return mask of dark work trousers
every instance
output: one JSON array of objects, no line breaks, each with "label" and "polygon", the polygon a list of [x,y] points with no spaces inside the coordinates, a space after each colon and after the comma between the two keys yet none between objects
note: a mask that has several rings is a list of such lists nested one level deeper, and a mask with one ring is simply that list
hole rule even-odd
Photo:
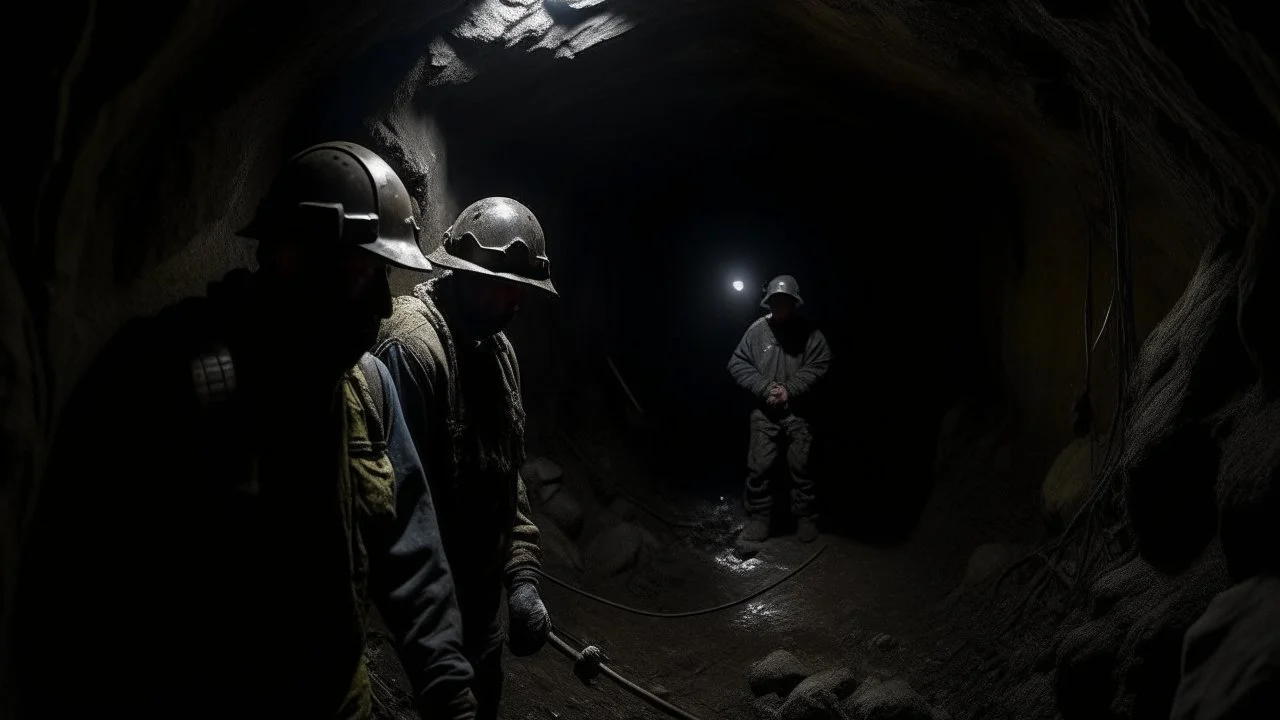
[{"label": "dark work trousers", "polygon": [[744,502],[748,516],[768,516],[772,505],[772,494],[769,486],[770,472],[778,457],[780,449],[784,448],[792,482],[790,493],[792,514],[796,517],[811,517],[815,515],[815,500],[814,483],[809,466],[812,438],[808,421],[793,414],[771,418],[761,409],[752,410],[750,421],[750,438],[747,465],[748,469]]},{"label": "dark work trousers", "polygon": [[505,627],[499,618],[495,618],[487,633],[482,636],[479,642],[466,644],[464,651],[475,672],[474,684],[472,689],[478,703],[477,720],[498,720],[504,676],[503,665],[503,649],[505,638]]}]

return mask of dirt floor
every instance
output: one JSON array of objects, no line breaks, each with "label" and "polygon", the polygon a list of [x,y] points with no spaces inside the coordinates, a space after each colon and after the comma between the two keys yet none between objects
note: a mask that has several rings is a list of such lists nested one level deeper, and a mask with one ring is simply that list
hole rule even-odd
[{"label": "dirt floor", "polygon": [[[644,617],[609,607],[547,582],[543,594],[559,631],[577,647],[582,643],[600,646],[620,674],[700,718],[753,718],[769,701],[755,701],[746,680],[750,666],[778,648],[793,652],[814,670],[846,666],[858,675],[899,676],[909,679],[935,664],[941,634],[931,619],[957,580],[956,555],[909,543],[894,547],[870,547],[836,535],[824,535],[812,544],[802,544],[790,535],[771,539],[756,557],[743,561],[735,557],[731,542],[740,524],[727,501],[693,503],[692,510],[675,516],[703,521],[699,529],[670,531],[674,538],[647,563],[627,574],[583,589],[626,605],[659,612],[679,612],[721,605],[760,590],[821,550],[821,555],[796,576],[757,598],[733,608],[694,617],[677,619]],[[511,658],[503,714],[508,720],[666,718],[607,679],[598,677],[588,687],[574,676],[571,659],[549,647],[531,658]]]}]

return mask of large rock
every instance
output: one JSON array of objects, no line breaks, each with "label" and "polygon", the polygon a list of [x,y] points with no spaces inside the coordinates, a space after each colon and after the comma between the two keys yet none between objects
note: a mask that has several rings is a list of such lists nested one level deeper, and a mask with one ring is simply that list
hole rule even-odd
[{"label": "large rock", "polygon": [[527,486],[531,491],[541,487],[547,483],[560,480],[564,473],[560,466],[548,458],[539,456],[528,460],[521,468],[520,473]]},{"label": "large rock", "polygon": [[1018,559],[1022,549],[1013,545],[998,543],[989,543],[977,547],[970,556],[966,568],[963,584],[967,586],[974,586],[994,577]]},{"label": "large rock", "polygon": [[1092,487],[1092,435],[1075,439],[1061,451],[1050,468],[1042,484],[1042,499],[1044,512],[1058,528],[1064,528],[1085,503]]},{"label": "large rock", "polygon": [[1235,431],[1222,444],[1223,456],[1233,461],[1225,463],[1217,481],[1216,494],[1219,501],[1219,532],[1224,553],[1233,580],[1239,582],[1257,574],[1280,575],[1280,429],[1280,400],[1259,386],[1235,404],[1238,409]]},{"label": "large rock", "polygon": [[584,512],[581,504],[570,489],[560,483],[545,486],[558,489],[541,502],[539,508],[540,513],[551,520],[571,539],[576,539],[582,531],[584,522]]},{"label": "large rock", "polygon": [[793,689],[778,712],[778,720],[825,720],[841,717],[840,701],[852,694],[859,683],[851,671],[845,668],[832,668],[815,674],[805,679]]},{"label": "large rock", "polygon": [[1273,716],[1280,707],[1280,600],[1280,577],[1259,576],[1232,587],[1215,598],[1204,614],[1186,633],[1183,657],[1183,673],[1173,703],[1171,720],[1225,720],[1241,718]]},{"label": "large rock", "polygon": [[603,530],[590,541],[586,557],[587,571],[607,576],[616,575],[636,565],[645,551],[645,535],[641,528],[635,524],[623,522]]},{"label": "large rock", "polygon": [[580,572],[584,569],[580,550],[574,541],[569,538],[554,522],[543,522],[539,518],[540,540],[540,546],[544,556],[544,565],[560,565]]},{"label": "large rock", "polygon": [[1207,608],[1217,592],[1226,585],[1224,564],[1216,545],[1187,572],[1177,576],[1164,575],[1139,557],[1106,573],[1090,587],[1090,620],[1065,632],[1057,641],[1056,664],[1053,680],[1059,713],[1065,718],[1124,717],[1168,717],[1179,680],[1182,637]]},{"label": "large rock", "polygon": [[753,665],[748,674],[748,683],[754,695],[759,696],[770,694],[787,695],[811,674],[811,669],[788,650],[778,649]]},{"label": "large rock", "polygon": [[882,680],[875,678],[868,678],[846,701],[844,708],[853,720],[934,720],[934,713],[929,704],[906,682],[898,679]]}]

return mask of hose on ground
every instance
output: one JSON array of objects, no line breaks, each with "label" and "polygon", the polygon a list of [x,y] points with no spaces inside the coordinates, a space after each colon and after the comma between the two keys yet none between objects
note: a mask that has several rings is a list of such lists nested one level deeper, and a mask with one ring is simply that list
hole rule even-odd
[{"label": "hose on ground", "polygon": [[768,592],[797,575],[817,559],[828,547],[824,544],[801,564],[781,577],[762,588],[744,597],[714,607],[682,612],[655,612],[631,607],[599,596],[575,586],[540,569],[533,569],[536,573],[559,586],[602,604],[641,616],[660,618],[688,618],[718,612],[750,601]]},{"label": "hose on ground", "polygon": [[574,661],[574,672],[585,683],[597,675],[604,675],[625,690],[673,717],[683,720],[700,720],[696,716],[660,698],[624,677],[616,671],[606,665],[608,658],[600,649],[594,646],[587,646],[580,652],[575,650],[554,632],[548,635],[548,641],[559,651]]}]

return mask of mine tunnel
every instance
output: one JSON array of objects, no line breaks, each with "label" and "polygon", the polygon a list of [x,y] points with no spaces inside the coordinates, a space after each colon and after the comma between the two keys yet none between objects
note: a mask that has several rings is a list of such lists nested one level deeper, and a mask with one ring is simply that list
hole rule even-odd
[{"label": "mine tunnel", "polygon": [[[1280,536],[1280,405],[1277,401],[1277,246],[1271,222],[1280,85],[1270,26],[1245,3],[788,0],[384,0],[355,4],[172,3],[143,8],[92,2],[35,5],[7,24],[10,162],[0,206],[0,368],[5,718],[123,710],[138,717],[889,719],[1263,718],[1280,714]],[[556,294],[527,292],[505,331],[518,362],[512,414],[519,482],[474,491],[536,527],[492,536],[538,558],[499,581],[497,653],[453,667],[483,709],[432,701],[422,687],[442,661],[405,650],[405,624],[375,601],[385,568],[447,556],[450,573],[427,595],[388,592],[476,643],[469,600],[473,555],[449,548],[448,532],[483,533],[482,517],[433,489],[434,507],[400,505],[410,484],[391,436],[344,447],[349,467],[377,452],[394,471],[388,514],[444,529],[415,552],[352,532],[352,585],[378,608],[340,648],[323,644],[346,627],[306,585],[335,557],[306,516],[321,445],[298,441],[277,491],[265,473],[246,499],[212,502],[196,478],[237,472],[238,444],[206,456],[176,417],[147,411],[148,391],[169,411],[196,402],[187,322],[167,321],[237,267],[266,272],[284,262],[238,232],[262,216],[284,170],[309,148],[332,142],[360,145],[399,180],[419,251],[438,260],[476,200],[509,197],[537,216]],[[776,405],[734,379],[730,358],[760,322],[774,329],[779,276],[831,357],[802,403]],[[450,444],[421,441],[411,416],[455,420],[404,385],[391,359],[379,354],[410,429],[414,457],[431,476]],[[436,261],[431,272],[394,267],[385,287],[399,309],[431,282],[473,272]],[[97,370],[135,327],[156,327],[146,368]],[[743,491],[758,450],[757,415],[782,428],[763,491]],[[813,437],[805,460],[815,499],[796,510],[795,417]],[[49,577],[60,590],[47,636],[24,600]],[[236,538],[244,566],[205,556],[243,530],[249,516],[270,548]],[[256,416],[209,415],[225,429],[266,426],[263,443],[296,433]],[[82,417],[79,387],[103,381],[116,405]],[[536,648],[516,653],[521,626],[541,621]],[[280,496],[289,522],[273,526],[265,504]],[[300,375],[320,360],[298,351],[287,362]],[[363,513],[383,496],[364,494],[351,506]],[[223,584],[251,576],[243,597]],[[66,491],[61,474],[90,489]],[[763,518],[767,539],[747,537]]]}]

